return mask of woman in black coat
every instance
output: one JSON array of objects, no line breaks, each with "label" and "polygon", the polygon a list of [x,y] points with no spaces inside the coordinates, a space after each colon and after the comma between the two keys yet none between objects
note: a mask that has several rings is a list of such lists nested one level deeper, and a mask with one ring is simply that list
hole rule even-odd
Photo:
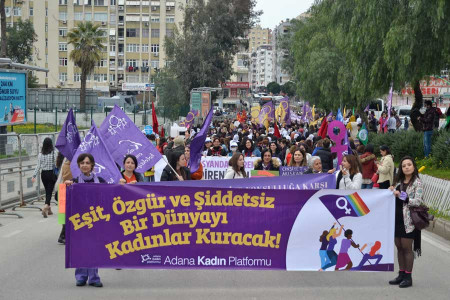
[{"label": "woman in black coat", "polygon": [[[190,180],[191,178],[190,170],[186,166],[186,161],[184,152],[172,152],[169,156],[169,160],[170,166],[168,164],[163,170],[160,181],[173,181],[180,180],[178,181]],[[176,173],[173,171],[175,169]]]}]

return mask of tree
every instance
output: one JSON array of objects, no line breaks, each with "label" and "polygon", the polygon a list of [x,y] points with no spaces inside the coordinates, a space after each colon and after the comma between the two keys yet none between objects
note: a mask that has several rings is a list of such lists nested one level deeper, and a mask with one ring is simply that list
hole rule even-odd
[{"label": "tree", "polygon": [[159,71],[155,79],[155,86],[157,87],[157,91],[159,99],[158,104],[164,108],[158,112],[159,115],[163,115],[171,120],[176,120],[185,106],[188,106],[188,104],[180,100],[184,95],[182,86],[178,80],[176,80],[174,74],[171,74],[171,71],[168,67]]},{"label": "tree", "polygon": [[104,40],[103,36],[103,32],[99,29],[100,25],[95,25],[91,22],[79,22],[77,27],[73,28],[68,34],[69,44],[73,45],[74,49],[70,53],[70,59],[74,62],[75,66],[79,67],[81,71],[80,107],[80,111],[85,111],[86,85],[87,76],[90,75],[101,58],[101,52],[103,48],[103,44]]},{"label": "tree", "polygon": [[296,87],[294,82],[290,81],[281,86],[281,92],[286,94],[288,97],[292,97],[295,96],[296,93],[295,92]]},{"label": "tree", "polygon": [[244,38],[246,33],[254,24],[259,13],[254,11],[256,0],[210,0],[205,4],[205,0],[193,0],[187,4],[184,10],[184,20],[179,31],[175,30],[174,37],[166,37],[164,46],[168,59],[171,63],[169,75],[174,76],[181,86],[183,91],[183,96],[178,100],[188,104],[190,91],[194,88],[203,87],[216,87],[231,77],[233,60],[234,56],[238,51],[239,47],[245,46],[249,43]]},{"label": "tree", "polygon": [[37,36],[34,29],[33,23],[29,20],[22,21],[24,20],[19,19],[17,23],[13,26],[7,28],[7,51],[12,61],[23,64],[32,59],[34,44],[37,40]]},{"label": "tree", "polygon": [[6,29],[6,19],[5,4],[5,0],[0,0],[0,18],[1,36],[0,55],[3,59],[7,57],[7,43],[6,36],[7,38]]},{"label": "tree", "polygon": [[281,86],[276,82],[271,82],[267,85],[267,89],[268,93],[271,93],[275,95],[275,94],[279,94],[281,90]]},{"label": "tree", "polygon": [[39,86],[39,81],[37,77],[33,75],[34,74],[30,71],[28,71],[28,80],[27,84],[28,88],[38,88]]}]

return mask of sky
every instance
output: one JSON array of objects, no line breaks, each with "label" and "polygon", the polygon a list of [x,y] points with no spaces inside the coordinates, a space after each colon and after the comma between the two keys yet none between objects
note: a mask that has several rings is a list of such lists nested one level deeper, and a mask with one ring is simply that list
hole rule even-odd
[{"label": "sky", "polygon": [[264,12],[260,17],[260,23],[261,27],[273,29],[279,24],[281,20],[285,20],[287,18],[291,19],[296,17],[302,13],[306,12],[310,7],[313,4],[314,0],[257,0],[256,10],[261,10]]}]

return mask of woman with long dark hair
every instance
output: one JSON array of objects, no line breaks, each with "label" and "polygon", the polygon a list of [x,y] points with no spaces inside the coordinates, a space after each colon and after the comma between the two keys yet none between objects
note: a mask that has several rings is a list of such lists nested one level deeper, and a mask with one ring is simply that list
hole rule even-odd
[{"label": "woman with long dark hair", "polygon": [[[93,171],[95,166],[95,162],[94,158],[91,154],[87,153],[82,153],[77,159],[77,164],[81,172],[79,176],[70,180],[65,181],[66,186],[75,183],[81,184],[86,183],[107,183],[102,177],[98,177]],[[87,281],[89,280],[88,284],[95,287],[103,287],[103,285],[98,274],[98,268],[76,268],[75,270],[76,286],[82,286],[86,285]]]},{"label": "woman with long dark hair", "polygon": [[376,161],[377,167],[377,173],[379,176],[378,183],[380,189],[387,189],[393,184],[394,174],[394,168],[395,168],[390,148],[383,144],[380,148],[380,153],[382,156],[380,162]]},{"label": "woman with long dark hair", "polygon": [[245,163],[243,154],[239,152],[235,152],[231,158],[229,162],[229,166],[226,172],[224,179],[229,179],[246,178],[247,176],[244,166]]},{"label": "woman with long dark hair", "polygon": [[[186,166],[187,164],[184,152],[176,151],[169,154],[169,160],[170,166],[166,166],[163,171],[161,177],[160,181],[173,181],[180,180],[178,181],[190,180],[191,178],[190,170]],[[173,171],[175,169],[176,173]]]},{"label": "woman with long dark hair", "polygon": [[344,156],[342,160],[341,169],[337,177],[336,189],[350,189],[352,190],[357,189],[361,189],[362,183],[362,175],[360,171],[360,167],[358,159],[355,155],[350,154]]},{"label": "woman with long dark hair", "polygon": [[406,156],[401,159],[396,180],[395,185],[390,187],[396,198],[395,221],[395,237],[394,241],[398,252],[399,276],[393,280],[389,281],[389,284],[398,285],[402,288],[412,286],[412,274],[414,259],[414,251],[419,257],[421,254],[421,231],[416,229],[412,221],[410,211],[410,207],[416,207],[423,204],[423,188],[422,183],[418,175],[418,170],[413,157]]},{"label": "woman with long dark hair", "polygon": [[56,156],[51,138],[45,138],[41,150],[41,152],[38,157],[38,162],[33,175],[32,180],[33,184],[35,182],[39,171],[41,171],[41,177],[45,190],[46,194],[46,198],[44,207],[42,210],[42,214],[44,218],[47,218],[47,215],[52,215],[53,213],[50,207],[50,203],[53,190],[57,179],[54,171],[56,164],[55,165]]},{"label": "woman with long dark hair", "polygon": [[243,154],[245,157],[257,157],[261,155],[261,153],[257,147],[256,148],[252,140],[248,138],[244,143],[244,147]]},{"label": "woman with long dark hair", "polygon": [[303,166],[307,166],[307,164],[306,153],[301,149],[296,149],[293,154],[293,156],[290,161],[289,164],[289,166],[294,166],[298,167]]},{"label": "woman with long dark hair", "polygon": [[136,157],[133,155],[129,154],[125,156],[123,163],[124,169],[121,173],[123,178],[120,179],[120,184],[133,184],[137,182],[143,182],[143,177],[141,173],[135,172],[135,170],[138,165]]}]

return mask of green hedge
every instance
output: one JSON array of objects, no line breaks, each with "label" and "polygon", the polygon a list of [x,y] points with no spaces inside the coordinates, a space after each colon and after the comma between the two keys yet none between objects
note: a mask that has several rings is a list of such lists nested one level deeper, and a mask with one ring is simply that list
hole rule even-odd
[{"label": "green hedge", "polygon": [[[379,134],[371,133],[369,135],[369,143],[373,144],[377,155],[380,154],[378,150],[381,145],[385,145],[389,146],[396,162],[398,162],[403,157],[408,155],[414,157],[416,160],[420,160],[424,158],[423,136],[423,132],[409,131],[398,131],[394,133]],[[450,132],[442,130],[439,131],[435,130],[432,139],[432,147],[431,160],[433,165],[442,168],[450,168]]]}]

